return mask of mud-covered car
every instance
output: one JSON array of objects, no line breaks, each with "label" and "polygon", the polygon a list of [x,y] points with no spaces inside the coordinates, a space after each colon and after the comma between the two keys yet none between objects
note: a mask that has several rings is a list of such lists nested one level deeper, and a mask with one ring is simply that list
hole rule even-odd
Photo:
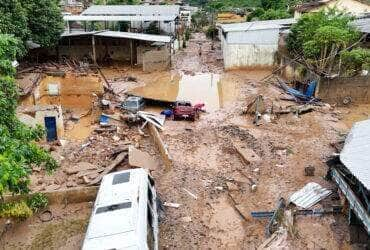
[{"label": "mud-covered car", "polygon": [[188,119],[194,121],[199,117],[198,109],[193,106],[192,106],[191,102],[187,101],[178,101],[174,103],[173,108],[173,118],[174,120],[183,119]]}]

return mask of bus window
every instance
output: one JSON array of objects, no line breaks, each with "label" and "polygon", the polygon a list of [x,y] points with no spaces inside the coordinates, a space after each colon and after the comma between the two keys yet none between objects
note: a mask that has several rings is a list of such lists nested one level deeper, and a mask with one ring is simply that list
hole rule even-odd
[{"label": "bus window", "polygon": [[126,203],[121,203],[108,206],[102,207],[100,207],[97,209],[95,214],[103,213],[108,212],[114,211],[116,210],[130,208],[131,206],[131,202],[124,202]]},{"label": "bus window", "polygon": [[113,185],[125,183],[129,182],[130,178],[130,172],[127,172],[123,173],[114,175],[112,183]]}]

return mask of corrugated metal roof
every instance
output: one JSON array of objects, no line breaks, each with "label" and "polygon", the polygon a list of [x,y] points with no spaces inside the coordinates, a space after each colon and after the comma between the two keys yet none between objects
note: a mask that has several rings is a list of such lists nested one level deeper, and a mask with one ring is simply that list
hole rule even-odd
[{"label": "corrugated metal roof", "polygon": [[171,36],[157,35],[138,33],[127,32],[109,31],[93,31],[91,32],[74,32],[70,33],[66,32],[61,35],[63,37],[67,37],[82,36],[91,35],[103,37],[120,38],[132,39],[137,40],[156,42],[167,43],[171,42]]},{"label": "corrugated metal roof", "polygon": [[307,209],[314,205],[326,197],[331,194],[331,191],[327,189],[322,187],[318,184],[313,182],[309,182],[311,183],[306,184],[303,188],[294,193],[290,196],[289,201],[295,204],[300,207]]},{"label": "corrugated metal roof", "polygon": [[75,32],[67,32],[67,31],[63,33],[62,32],[61,37],[67,37],[80,36],[93,35],[99,32],[100,31],[95,31],[87,32],[83,31]]},{"label": "corrugated metal roof", "polygon": [[74,15],[66,15],[64,16],[63,17],[64,21],[109,21],[107,22],[116,21],[133,21],[131,22],[138,21],[173,21],[175,20],[177,16],[175,15],[159,15],[141,16],[137,15],[133,16],[117,16],[97,15],[92,16]]},{"label": "corrugated metal roof", "polygon": [[370,191],[370,126],[370,119],[355,123],[352,128],[346,139],[344,147],[340,155],[340,160],[353,175]]},{"label": "corrugated metal roof", "polygon": [[289,19],[280,19],[276,20],[260,21],[248,22],[233,24],[229,24],[221,25],[221,27],[224,32],[243,31],[251,30],[270,29],[278,29],[286,25],[290,25],[294,23],[296,23],[296,21],[293,17]]},{"label": "corrugated metal roof", "polygon": [[139,40],[156,42],[160,42],[167,43],[171,42],[171,38],[170,36],[156,35],[147,34],[137,33],[124,32],[110,31],[103,31],[105,32],[100,32],[95,34],[94,36],[108,37],[115,38],[123,38]]},{"label": "corrugated metal roof", "polygon": [[81,15],[147,15],[145,16],[152,15],[179,15],[180,10],[180,6],[176,5],[93,5],[84,11]]}]

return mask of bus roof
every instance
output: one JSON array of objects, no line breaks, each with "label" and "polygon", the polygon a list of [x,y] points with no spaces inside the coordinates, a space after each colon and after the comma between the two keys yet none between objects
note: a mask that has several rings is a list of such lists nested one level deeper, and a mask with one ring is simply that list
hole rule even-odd
[{"label": "bus roof", "polygon": [[[102,181],[95,203],[92,216],[91,216],[84,243],[84,249],[118,249],[132,247],[135,249],[141,249],[140,244],[145,244],[146,236],[146,226],[144,227],[140,224],[146,222],[147,210],[147,206],[148,172],[144,169],[139,168],[112,173],[105,176]],[[145,237],[142,239],[138,238]]]}]

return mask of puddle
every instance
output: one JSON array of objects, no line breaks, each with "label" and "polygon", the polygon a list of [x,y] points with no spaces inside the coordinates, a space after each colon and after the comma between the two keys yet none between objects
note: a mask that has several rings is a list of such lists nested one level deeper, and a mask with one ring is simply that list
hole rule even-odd
[{"label": "puddle", "polygon": [[[77,76],[72,74],[68,74],[64,77],[59,77],[47,76],[42,79],[38,88],[37,99],[36,104],[43,105],[61,105],[65,109],[85,109],[89,110],[91,108],[92,100],[94,99],[93,94],[101,95],[104,93],[103,86],[99,78],[94,76]],[[55,96],[49,95],[49,84],[59,85],[59,95]]]},{"label": "puddle", "polygon": [[83,140],[89,136],[94,129],[93,125],[91,124],[99,118],[96,117],[91,115],[87,115],[87,116],[82,117],[78,122],[73,124],[70,129],[66,129],[64,133],[64,138],[68,140]]},{"label": "puddle", "polygon": [[136,88],[129,92],[130,94],[134,95],[141,96],[147,99],[169,102],[173,102],[182,100],[191,101],[192,103],[201,102],[205,102],[207,111],[214,111],[223,107],[227,103],[231,101],[236,97],[238,93],[235,82],[222,79],[221,75],[217,74],[203,73],[202,74],[190,75],[172,75],[168,74],[147,84],[146,86]]}]

